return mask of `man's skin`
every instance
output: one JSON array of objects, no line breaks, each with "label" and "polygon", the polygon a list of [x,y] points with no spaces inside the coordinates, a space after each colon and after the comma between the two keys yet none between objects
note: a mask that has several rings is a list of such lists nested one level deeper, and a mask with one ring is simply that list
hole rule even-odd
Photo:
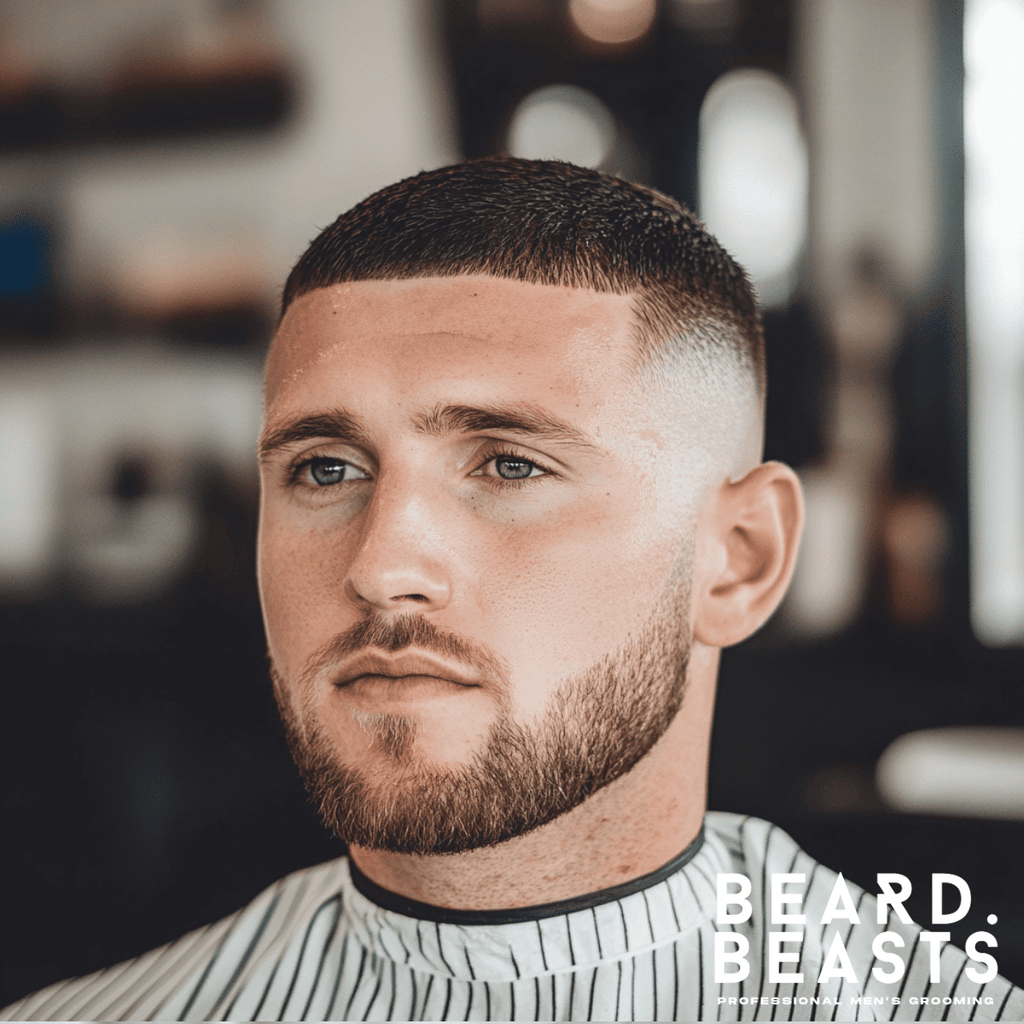
[{"label": "man's skin", "polygon": [[[271,654],[299,723],[316,718],[342,762],[401,784],[389,755],[360,722],[360,712],[415,719],[412,763],[458,767],[481,744],[500,702],[509,702],[518,724],[536,725],[559,681],[592,665],[655,614],[675,572],[690,573],[689,616],[693,640],[684,703],[666,733],[633,769],[551,823],[497,846],[442,857],[401,854],[353,846],[349,852],[364,874],[388,890],[434,905],[464,909],[493,909],[545,903],[600,890],[656,870],[695,838],[705,809],[708,751],[719,650],[755,632],[776,608],[791,576],[803,514],[799,483],[788,466],[760,462],[760,417],[754,388],[737,369],[713,386],[695,369],[637,371],[630,297],[476,276],[350,283],[316,290],[294,301],[282,323],[268,360],[264,441],[301,418],[345,411],[357,429],[346,437],[308,436],[263,451],[259,575]],[[318,649],[369,615],[390,618],[415,614],[490,651],[507,670],[509,692],[473,668],[420,666],[398,680],[370,674],[343,688],[309,669]],[[561,422],[569,431],[526,432],[430,415],[451,406],[510,410]],[[318,486],[303,461],[315,456],[346,460],[350,476],[332,487]],[[495,456],[531,462],[530,477],[509,485],[497,475]]]}]

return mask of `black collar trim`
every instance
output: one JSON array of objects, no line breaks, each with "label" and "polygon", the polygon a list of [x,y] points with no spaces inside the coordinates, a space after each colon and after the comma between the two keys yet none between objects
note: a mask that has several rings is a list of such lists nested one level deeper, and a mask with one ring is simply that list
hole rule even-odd
[{"label": "black collar trim", "polygon": [[445,923],[461,925],[494,925],[527,922],[565,915],[619,900],[660,883],[690,862],[702,847],[704,840],[704,825],[690,845],[668,863],[652,872],[622,884],[566,900],[531,906],[499,910],[462,910],[438,907],[401,896],[379,886],[363,874],[349,856],[349,868],[354,887],[366,898],[381,908],[408,917],[436,923]]}]

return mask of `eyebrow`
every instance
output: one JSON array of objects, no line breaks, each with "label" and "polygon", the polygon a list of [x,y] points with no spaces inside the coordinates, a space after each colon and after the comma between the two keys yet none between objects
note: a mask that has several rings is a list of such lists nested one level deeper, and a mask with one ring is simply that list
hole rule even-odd
[{"label": "eyebrow", "polygon": [[262,461],[293,445],[312,440],[331,440],[362,447],[371,447],[368,436],[356,417],[340,409],[318,414],[301,416],[286,420],[273,428],[265,428],[261,434],[257,446],[258,458]]},{"label": "eyebrow", "polygon": [[[555,443],[594,455],[607,455],[606,450],[595,444],[583,431],[537,407],[527,404],[478,406],[450,404],[435,406],[430,412],[414,414],[411,425],[421,434],[441,437],[456,433],[479,433],[489,431],[510,432]],[[368,433],[356,417],[340,408],[323,413],[296,417],[263,431],[257,446],[259,459],[265,460],[285,448],[310,440],[329,440],[366,448],[373,448]]]}]

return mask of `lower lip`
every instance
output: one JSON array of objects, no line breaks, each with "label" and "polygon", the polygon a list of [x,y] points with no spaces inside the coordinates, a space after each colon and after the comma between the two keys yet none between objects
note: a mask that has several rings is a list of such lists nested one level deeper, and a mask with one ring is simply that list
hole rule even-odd
[{"label": "lower lip", "polygon": [[397,677],[369,674],[358,677],[338,687],[340,692],[375,703],[396,703],[425,702],[472,692],[480,687],[458,683],[439,677],[424,675],[410,675]]}]

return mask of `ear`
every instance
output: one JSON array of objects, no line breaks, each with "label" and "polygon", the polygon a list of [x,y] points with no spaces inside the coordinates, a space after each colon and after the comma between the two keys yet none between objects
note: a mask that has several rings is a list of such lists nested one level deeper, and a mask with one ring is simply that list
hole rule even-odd
[{"label": "ear", "polygon": [[763,625],[781,602],[793,573],[804,514],[801,486],[794,471],[784,464],[772,462],[758,465],[737,482],[727,481],[709,503],[698,530],[693,598],[695,639],[711,647],[725,647],[743,640]]}]

